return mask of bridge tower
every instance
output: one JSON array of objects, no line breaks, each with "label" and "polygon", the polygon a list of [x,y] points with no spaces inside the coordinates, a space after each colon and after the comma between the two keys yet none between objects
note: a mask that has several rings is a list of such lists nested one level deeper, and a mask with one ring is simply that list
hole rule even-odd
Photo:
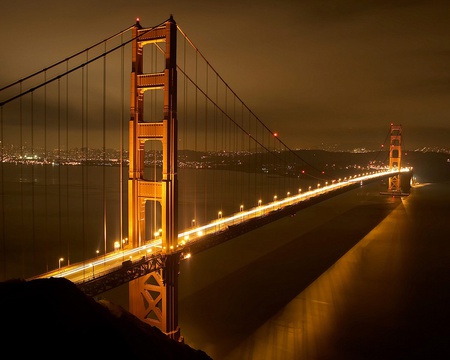
[{"label": "bridge tower", "polygon": [[[400,171],[401,167],[402,141],[402,129],[401,125],[397,125],[391,124],[390,131],[390,139],[389,170],[396,170]],[[401,181],[400,173],[396,173],[396,174],[390,177],[389,178],[388,192],[393,193],[401,193]]]},{"label": "bridge tower", "polygon": [[[178,216],[177,209],[178,195],[177,172],[177,82],[176,59],[176,39],[177,25],[171,16],[164,24],[153,28],[142,28],[138,20],[133,28],[132,37],[131,103],[129,129],[129,169],[128,192],[128,234],[129,244],[133,247],[144,245],[146,238],[146,202],[153,201],[160,205],[161,213],[161,232],[164,263],[163,269],[129,282],[129,311],[145,322],[157,327],[171,338],[181,340],[178,322],[178,289],[179,253],[176,252],[178,235]],[[144,167],[145,145],[146,141],[160,141],[162,148],[162,168],[161,181],[151,181],[144,178]],[[144,92],[149,91],[160,91],[163,90],[163,119],[150,121],[144,117]],[[144,73],[144,45],[157,45],[165,54],[165,67],[163,71],[154,73]]]}]

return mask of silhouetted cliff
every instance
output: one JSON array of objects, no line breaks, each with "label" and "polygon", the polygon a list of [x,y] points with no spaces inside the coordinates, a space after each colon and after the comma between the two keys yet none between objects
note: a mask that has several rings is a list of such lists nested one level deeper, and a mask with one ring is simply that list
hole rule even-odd
[{"label": "silhouetted cliff", "polygon": [[143,322],[119,306],[104,300],[98,302],[82,293],[72,282],[63,278],[52,278],[28,281],[14,280],[0,283],[0,301],[2,312],[2,350],[15,358],[36,358],[53,359],[78,358],[151,359],[212,359],[201,350],[195,350],[187,345],[170,339],[158,329]]}]

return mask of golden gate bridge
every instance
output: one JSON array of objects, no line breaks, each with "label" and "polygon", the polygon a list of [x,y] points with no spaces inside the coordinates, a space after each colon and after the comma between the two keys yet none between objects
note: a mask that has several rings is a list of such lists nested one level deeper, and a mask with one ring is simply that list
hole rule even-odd
[{"label": "golden gate bridge", "polygon": [[389,150],[372,153],[365,166],[350,166],[313,162],[303,151],[290,149],[277,133],[264,124],[235,93],[171,17],[155,27],[143,28],[139,22],[69,57],[0,89],[2,229],[1,279],[64,277],[74,282],[89,296],[94,296],[125,283],[130,283],[130,311],[143,320],[158,327],[170,337],[180,340],[177,304],[179,262],[199,252],[343,192],[380,179],[388,179],[385,195],[407,195],[402,189],[402,174],[410,171],[401,167],[402,126],[391,124],[385,142],[389,140]]}]

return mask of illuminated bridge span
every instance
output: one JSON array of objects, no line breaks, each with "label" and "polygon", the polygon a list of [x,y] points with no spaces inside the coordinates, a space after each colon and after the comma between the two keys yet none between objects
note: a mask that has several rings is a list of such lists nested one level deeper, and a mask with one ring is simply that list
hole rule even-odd
[{"label": "illuminated bridge span", "polygon": [[130,311],[143,320],[159,328],[172,338],[182,340],[178,323],[178,264],[192,255],[338,194],[374,181],[389,180],[384,194],[404,196],[402,175],[410,170],[401,168],[402,128],[392,123],[385,141],[389,141],[389,150],[369,153],[359,165],[339,160],[331,164],[314,156],[308,159],[308,152],[291,149],[253,113],[228,85],[172,18],[156,26],[144,29],[139,22],[84,50],[0,89],[1,163],[1,279],[63,277],[75,282],[87,295],[94,296],[125,283],[129,283]]}]

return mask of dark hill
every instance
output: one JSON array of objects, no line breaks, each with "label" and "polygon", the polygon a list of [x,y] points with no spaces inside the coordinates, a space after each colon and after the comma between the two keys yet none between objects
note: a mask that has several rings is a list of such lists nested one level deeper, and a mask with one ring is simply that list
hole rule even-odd
[{"label": "dark hill", "polygon": [[79,358],[150,359],[212,359],[201,350],[196,350],[185,344],[170,339],[158,329],[143,322],[117,305],[105,300],[97,301],[85,295],[71,282],[63,278],[51,278],[28,281],[14,280],[0,283],[0,301],[2,312],[2,335],[1,340],[3,352],[15,358],[39,358],[50,359]]}]

